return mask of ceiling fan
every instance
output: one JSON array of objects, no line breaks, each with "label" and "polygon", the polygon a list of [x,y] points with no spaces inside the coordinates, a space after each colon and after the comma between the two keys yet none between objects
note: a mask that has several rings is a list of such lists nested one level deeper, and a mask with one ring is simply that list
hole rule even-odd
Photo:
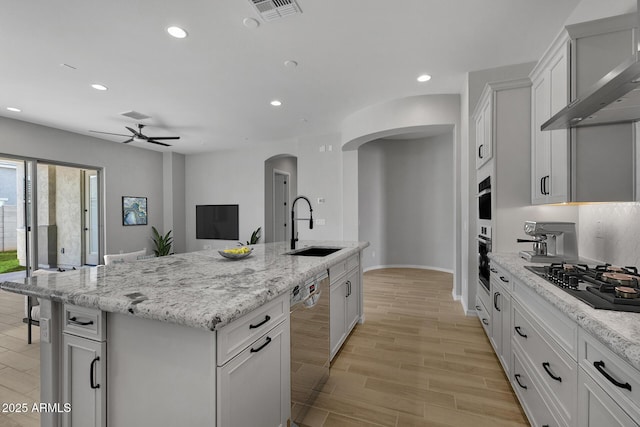
[{"label": "ceiling fan", "polygon": [[97,133],[122,136],[128,137],[130,138],[122,142],[125,143],[129,143],[133,141],[138,142],[147,142],[167,147],[172,145],[158,141],[161,140],[176,140],[181,138],[179,136],[167,137],[153,137],[142,134],[143,129],[146,125],[142,124],[138,124],[138,131],[130,127],[126,126],[124,127],[131,132],[131,135],[122,134],[105,132],[96,131],[90,130],[90,132]]}]

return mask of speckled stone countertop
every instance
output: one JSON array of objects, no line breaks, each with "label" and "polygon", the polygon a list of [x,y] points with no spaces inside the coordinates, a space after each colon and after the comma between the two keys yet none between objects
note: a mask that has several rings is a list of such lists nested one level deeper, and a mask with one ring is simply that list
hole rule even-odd
[{"label": "speckled stone countertop", "polygon": [[520,258],[517,254],[491,253],[489,257],[526,285],[530,287],[545,299],[608,347],[614,352],[637,369],[640,370],[640,313],[621,312],[606,310],[596,310],[524,268],[525,265],[535,265]]},{"label": "speckled stone countertop", "polygon": [[230,260],[222,257],[216,249],[181,254],[126,263],[86,268],[30,278],[21,283],[7,282],[0,283],[0,288],[7,291],[117,313],[123,313],[145,318],[175,323],[213,331],[284,293],[296,285],[367,247],[369,242],[317,241],[299,241],[298,249],[308,246],[339,247],[343,249],[325,257],[290,256],[284,253],[291,251],[285,242],[253,245],[254,251],[249,257],[239,260]]}]

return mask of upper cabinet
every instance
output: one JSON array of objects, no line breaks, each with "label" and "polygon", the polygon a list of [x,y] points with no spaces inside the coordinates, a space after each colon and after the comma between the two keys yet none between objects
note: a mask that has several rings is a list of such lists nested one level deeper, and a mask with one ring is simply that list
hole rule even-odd
[{"label": "upper cabinet", "polygon": [[478,169],[488,162],[492,158],[493,148],[493,138],[492,131],[493,127],[492,123],[493,117],[493,102],[490,94],[482,97],[478,104],[478,108],[474,115],[474,119],[476,128],[476,168]]},{"label": "upper cabinet", "polygon": [[634,201],[635,160],[634,153],[635,136],[632,123],[604,125],[565,130],[541,131],[541,125],[565,106],[585,93],[594,84],[612,69],[634,54],[636,35],[634,13],[569,26],[558,36],[531,73],[532,87],[532,147],[531,204],[581,202]]}]

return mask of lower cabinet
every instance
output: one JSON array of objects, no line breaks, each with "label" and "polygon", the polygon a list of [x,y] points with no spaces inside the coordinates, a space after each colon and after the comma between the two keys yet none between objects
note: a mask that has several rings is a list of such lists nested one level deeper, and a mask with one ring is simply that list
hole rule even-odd
[{"label": "lower cabinet", "polygon": [[71,405],[71,412],[64,412],[62,418],[62,426],[67,427],[106,427],[106,368],[107,364],[106,355],[106,343],[63,333],[62,401]]},{"label": "lower cabinet", "polygon": [[360,279],[360,268],[354,268],[345,275],[337,280],[332,279],[330,288],[330,337],[331,359],[337,353],[350,332],[358,321],[360,317],[361,310],[360,305],[361,286]]},{"label": "lower cabinet", "polygon": [[497,355],[507,375],[511,372],[509,368],[511,361],[511,297],[506,287],[492,281],[492,322],[490,339],[493,345]]},{"label": "lower cabinet", "polygon": [[286,426],[290,410],[290,355],[289,317],[278,324],[225,364],[217,369],[217,414],[219,427],[247,426],[258,427],[275,427]]},{"label": "lower cabinet", "polygon": [[623,411],[614,399],[581,368],[578,374],[578,398],[579,402],[578,423],[579,427],[637,427],[638,425],[628,414]]}]

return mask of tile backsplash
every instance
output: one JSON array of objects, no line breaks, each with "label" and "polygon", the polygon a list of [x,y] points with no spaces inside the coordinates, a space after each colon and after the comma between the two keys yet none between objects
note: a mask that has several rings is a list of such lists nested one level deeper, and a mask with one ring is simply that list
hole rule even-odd
[{"label": "tile backsplash", "polygon": [[640,267],[640,203],[609,203],[605,204],[583,205],[579,207],[578,237],[579,251],[579,256],[617,265],[627,265]]}]

